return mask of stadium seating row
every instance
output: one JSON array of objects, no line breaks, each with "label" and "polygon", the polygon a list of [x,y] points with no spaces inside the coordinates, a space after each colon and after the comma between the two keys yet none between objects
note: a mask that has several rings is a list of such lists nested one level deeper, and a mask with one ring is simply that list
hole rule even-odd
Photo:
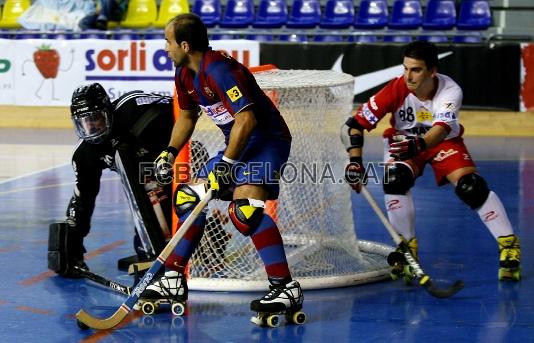
[{"label": "stadium seating row", "polygon": [[[320,31],[315,36],[314,41],[342,41],[347,30],[368,31],[348,36],[350,41],[373,42],[378,40],[376,33],[384,37],[384,41],[403,42],[411,40],[410,34],[396,34],[396,32],[422,29],[431,41],[438,42],[448,40],[447,35],[437,32],[453,30],[459,41],[480,41],[481,36],[474,34],[462,35],[457,32],[462,30],[479,31],[488,29],[492,22],[491,12],[488,0],[462,0],[458,9],[458,14],[455,0],[428,0],[424,13],[419,0],[394,0],[393,5],[389,11],[387,0],[360,0],[356,11],[352,0],[327,0],[322,10],[320,0],[292,0],[290,11],[286,0],[259,0],[257,9],[254,8],[254,0],[227,0],[223,12],[221,0],[193,0],[192,11],[202,17],[207,26],[220,32],[210,38],[215,39],[236,38],[243,35],[232,34],[230,30],[250,28],[259,34],[247,33],[244,38],[263,40],[275,40],[273,35],[264,33],[274,29],[287,29],[294,31],[278,36],[278,40],[305,41],[309,39],[298,29],[311,30],[316,29]],[[109,26],[131,29],[162,28],[170,18],[179,13],[190,12],[188,0],[162,0],[158,9],[156,0],[130,0],[124,20]],[[15,19],[30,5],[30,0],[5,0],[0,23],[0,29],[10,29],[20,27]],[[143,38],[161,38],[161,33],[148,33]],[[136,33],[126,33],[123,37],[136,36]],[[330,31],[345,31],[340,34],[329,34]],[[81,36],[93,37],[93,33],[89,32]]]}]

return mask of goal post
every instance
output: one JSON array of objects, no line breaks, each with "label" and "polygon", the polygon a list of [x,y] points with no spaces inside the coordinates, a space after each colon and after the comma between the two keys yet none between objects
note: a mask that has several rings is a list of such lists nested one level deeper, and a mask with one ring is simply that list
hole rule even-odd
[{"label": "goal post", "polygon": [[[292,276],[306,289],[315,289],[340,287],[376,281],[390,277],[386,257],[393,247],[380,243],[358,240],[352,216],[351,199],[351,189],[344,183],[343,179],[347,156],[339,137],[339,129],[352,110],[354,79],[352,75],[326,70],[283,70],[267,68],[254,74],[259,85],[277,106],[288,125],[293,138],[290,157],[281,177],[279,200],[270,205],[270,213],[275,219],[281,233]],[[193,290],[232,291],[255,291],[267,289],[268,284],[263,264],[249,237],[245,237],[235,229],[227,216],[228,201],[212,200],[209,205],[207,223],[204,236],[190,261],[188,287]],[[201,142],[211,157],[224,148],[223,134],[206,116],[201,116],[198,121],[192,139]]]}]

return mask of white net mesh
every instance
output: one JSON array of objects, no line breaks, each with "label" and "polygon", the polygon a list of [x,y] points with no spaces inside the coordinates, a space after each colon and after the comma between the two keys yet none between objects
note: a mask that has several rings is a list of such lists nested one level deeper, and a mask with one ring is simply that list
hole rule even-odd
[{"label": "white net mesh", "polygon": [[[292,276],[299,281],[304,288],[330,288],[374,281],[388,277],[388,268],[385,257],[391,248],[385,245],[357,240],[351,211],[350,188],[342,183],[347,156],[339,138],[339,128],[351,112],[354,80],[351,75],[330,71],[304,70],[272,70],[255,74],[258,84],[273,100],[290,128],[293,140],[289,162],[282,176],[278,204],[270,209],[278,224],[283,240]],[[233,226],[226,215],[228,203],[217,200],[210,202],[208,221],[205,234],[191,260],[189,288],[200,290],[233,290],[237,291],[258,290],[267,288],[264,266],[249,237],[242,236]],[[192,139],[200,141],[212,157],[224,147],[222,133],[209,119],[201,116]]]}]

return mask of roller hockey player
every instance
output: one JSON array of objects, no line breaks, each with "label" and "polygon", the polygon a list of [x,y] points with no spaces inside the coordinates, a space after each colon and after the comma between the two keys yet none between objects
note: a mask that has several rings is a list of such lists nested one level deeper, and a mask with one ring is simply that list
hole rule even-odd
[{"label": "roller hockey player", "polygon": [[[188,217],[194,207],[205,194],[208,186],[216,199],[230,200],[228,215],[237,230],[245,236],[249,236],[264,264],[271,290],[263,297],[251,303],[251,309],[261,316],[277,316],[279,312],[289,315],[291,321],[302,325],[306,317],[301,311],[303,300],[302,291],[298,282],[291,277],[279,229],[273,219],[264,212],[266,200],[277,199],[279,192],[278,180],[284,163],[288,160],[291,143],[291,136],[286,124],[276,107],[258,86],[254,77],[244,66],[226,54],[211,50],[208,45],[207,29],[198,16],[191,14],[181,14],[170,21],[165,30],[166,50],[177,67],[175,77],[180,113],[168,147],[155,161],[157,174],[167,175],[177,153],[189,139],[195,128],[199,110],[213,120],[225,136],[226,148],[208,162],[191,183],[178,185],[173,200],[174,209],[182,222]],[[164,264],[167,272],[141,295],[141,304],[151,299],[154,291],[164,298],[174,301],[162,284],[172,284],[173,271],[183,274],[188,261],[204,233],[205,214],[200,214]],[[261,320],[254,323],[275,326],[279,323],[274,320],[267,322]]]},{"label": "roller hockey player", "polygon": [[136,226],[134,245],[137,255],[135,260],[147,260],[158,254],[164,246],[167,238],[164,231],[171,219],[171,194],[170,185],[161,188],[154,180],[146,179],[143,185],[139,183],[140,163],[144,161],[148,166],[163,148],[167,145],[173,124],[173,111],[172,98],[163,96],[135,91],[124,94],[112,103],[101,84],[96,83],[77,88],[73,93],[71,107],[71,117],[77,134],[80,139],[73,154],[72,164],[76,179],[74,194],[69,202],[66,213],[67,218],[65,223],[58,223],[50,225],[48,264],[49,268],[66,277],[79,277],[74,266],[88,269],[82,256],[86,251],[83,244],[84,237],[89,233],[91,219],[100,185],[100,179],[103,169],[109,168],[119,173],[134,215]]},{"label": "roller hockey player", "polygon": [[[458,197],[476,212],[498,243],[499,249],[499,279],[520,279],[520,252],[519,239],[514,233],[506,212],[498,196],[490,190],[484,179],[479,173],[462,139],[463,129],[458,120],[462,99],[462,90],[450,77],[437,73],[438,53],[436,46],[429,42],[416,41],[407,45],[404,52],[404,75],[394,79],[357,109],[342,127],[341,138],[349,154],[350,162],[346,169],[346,179],[355,191],[359,193],[365,180],[365,169],[362,162],[363,134],[365,130],[371,131],[387,113],[392,113],[392,126],[384,132],[386,168],[383,185],[389,220],[397,232],[404,237],[413,253],[417,257],[417,242],[415,236],[415,210],[411,190],[417,177],[421,176],[426,163],[432,167],[438,185],[453,184]],[[398,249],[388,258],[395,278],[407,272],[406,280],[413,277],[409,268],[405,268],[406,262]]]}]

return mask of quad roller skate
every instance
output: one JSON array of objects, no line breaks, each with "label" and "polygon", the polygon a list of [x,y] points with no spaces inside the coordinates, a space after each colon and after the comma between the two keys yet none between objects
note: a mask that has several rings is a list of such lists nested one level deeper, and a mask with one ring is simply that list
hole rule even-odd
[{"label": "quad roller skate", "polygon": [[286,284],[274,285],[270,285],[270,290],[266,295],[259,299],[252,301],[250,305],[251,310],[257,312],[257,315],[251,318],[251,322],[259,326],[278,327],[280,324],[280,315],[284,315],[287,322],[300,325],[306,321],[306,314],[302,312],[303,294],[299,283],[294,280]]},{"label": "quad roller skate", "polygon": [[506,279],[518,281],[521,277],[520,260],[521,253],[520,249],[519,240],[517,236],[512,234],[508,236],[501,236],[497,238],[498,243],[499,247],[500,261],[500,266],[499,270],[498,275],[499,280],[506,280]]},{"label": "quad roller skate", "polygon": [[184,314],[185,310],[185,306],[188,294],[188,290],[185,276],[179,272],[173,271],[167,271],[162,277],[152,282],[145,290],[133,309],[139,310],[148,315],[154,314],[162,304],[170,304],[172,313],[175,315],[180,316]]},{"label": "quad roller skate", "polygon": [[[387,260],[388,264],[392,267],[390,273],[392,280],[396,280],[400,278],[404,279],[405,283],[409,283],[416,277],[415,273],[412,268],[407,262],[401,248],[397,247],[395,251],[392,252],[388,255]],[[418,253],[418,242],[416,236],[407,241],[406,243],[413,257],[418,261],[417,251]]]},{"label": "quad roller skate", "polygon": [[250,303],[250,310],[257,312],[256,316],[250,318],[250,321],[259,326],[268,326],[274,328],[280,326],[280,315],[284,315],[288,323],[302,325],[306,320],[306,314],[302,311],[302,304],[304,297],[300,284],[294,280],[286,284],[273,284],[269,285],[270,291],[260,299],[254,300]]}]

